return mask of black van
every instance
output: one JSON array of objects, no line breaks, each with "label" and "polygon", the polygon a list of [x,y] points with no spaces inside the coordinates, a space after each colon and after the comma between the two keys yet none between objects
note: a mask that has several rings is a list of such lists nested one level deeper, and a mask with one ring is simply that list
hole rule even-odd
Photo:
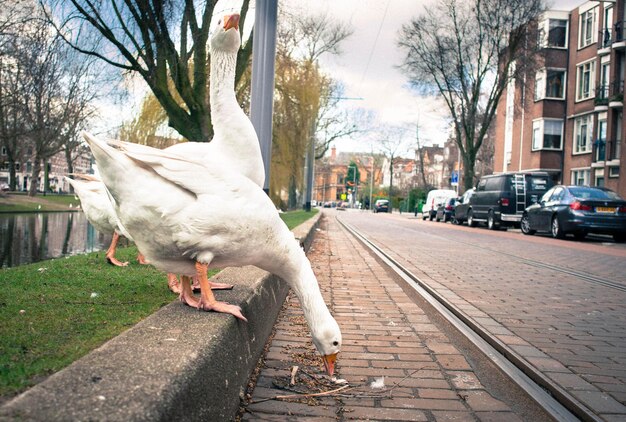
[{"label": "black van", "polygon": [[486,222],[488,228],[493,230],[503,226],[518,226],[524,209],[539,200],[545,192],[553,186],[552,177],[546,172],[517,172],[488,175],[481,178],[470,200],[470,208],[467,215],[468,226],[476,226],[478,222]]}]

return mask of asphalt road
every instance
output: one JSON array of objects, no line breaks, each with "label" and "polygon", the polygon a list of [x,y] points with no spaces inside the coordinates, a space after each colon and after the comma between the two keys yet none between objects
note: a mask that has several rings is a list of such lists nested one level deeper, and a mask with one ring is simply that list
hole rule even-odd
[{"label": "asphalt road", "polygon": [[336,212],[339,219],[355,227],[429,285],[451,301],[484,328],[522,356],[532,365],[561,386],[603,419],[609,421],[626,419],[626,244],[617,244],[605,238],[590,238],[583,241],[557,240],[541,235],[525,236],[517,230],[498,231],[426,221],[409,214],[375,214],[358,211]]}]

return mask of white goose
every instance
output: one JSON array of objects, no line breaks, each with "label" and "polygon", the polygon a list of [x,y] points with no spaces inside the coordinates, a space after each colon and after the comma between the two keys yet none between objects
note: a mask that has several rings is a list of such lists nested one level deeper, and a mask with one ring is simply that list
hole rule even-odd
[{"label": "white goose", "polygon": [[[97,176],[84,174],[76,174],[75,176],[83,180],[73,179],[66,177],[64,178],[71,184],[80,200],[83,211],[88,220],[100,233],[107,234],[112,234],[112,238],[111,243],[105,255],[106,258],[109,263],[116,266],[127,266],[129,262],[122,262],[116,259],[115,255],[117,245],[121,236],[131,239],[129,234],[125,232],[116,215],[114,208],[106,191],[105,186]],[[138,262],[142,264],[146,263],[144,257],[139,253],[137,257]]]},{"label": "white goose", "polygon": [[[241,39],[239,29],[240,14],[225,15],[217,24],[212,33],[210,40],[211,55],[210,72],[210,102],[214,136],[211,142],[187,142],[176,144],[164,150],[194,159],[207,156],[214,158],[219,157],[220,161],[228,165],[250,179],[262,188],[265,180],[265,171],[258,138],[253,125],[237,101],[234,89],[237,53],[241,45]],[[110,144],[120,147],[124,150],[142,153],[144,145],[118,141],[109,141]],[[168,278],[168,285],[173,292],[180,293],[180,287],[176,275],[169,273]],[[232,285],[211,282],[212,289],[230,289]],[[199,288],[194,277],[194,289]]]},{"label": "white goose", "polygon": [[[238,306],[216,300],[209,286],[206,273],[209,266],[216,267],[254,265],[277,275],[287,282],[300,299],[316,348],[323,356],[327,371],[332,376],[335,360],[341,344],[341,331],[325,304],[309,261],[293,235],[279,217],[271,200],[255,183],[218,159],[204,158],[201,162],[152,148],[139,152],[122,152],[85,133],[84,135],[92,150],[105,185],[115,201],[117,215],[151,263],[162,270],[184,275],[180,300],[191,306],[210,311],[229,313],[246,321]],[[201,299],[194,298],[187,278],[194,275],[200,279]]]}]

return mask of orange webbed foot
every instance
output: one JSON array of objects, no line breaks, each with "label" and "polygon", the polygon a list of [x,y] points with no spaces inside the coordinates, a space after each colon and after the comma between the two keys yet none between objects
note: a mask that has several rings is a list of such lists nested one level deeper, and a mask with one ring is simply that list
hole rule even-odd
[{"label": "orange webbed foot", "polygon": [[114,266],[123,267],[124,267],[128,266],[129,262],[122,262],[118,260],[113,256],[106,256],[106,259],[108,263]]},{"label": "orange webbed foot", "polygon": [[205,301],[201,298],[198,304],[198,308],[207,311],[212,311],[222,313],[226,313],[230,314],[243,321],[248,322],[248,321],[243,315],[240,307],[235,305],[229,304],[225,302],[214,301],[209,303]]},{"label": "orange webbed foot", "polygon": [[180,294],[182,293],[181,286],[176,275],[172,273],[168,273],[167,276],[168,286],[169,288],[173,293]]},{"label": "orange webbed foot", "polygon": [[145,257],[143,254],[139,253],[138,252],[137,258],[137,262],[142,265],[148,265],[149,263],[149,261],[145,259]]}]

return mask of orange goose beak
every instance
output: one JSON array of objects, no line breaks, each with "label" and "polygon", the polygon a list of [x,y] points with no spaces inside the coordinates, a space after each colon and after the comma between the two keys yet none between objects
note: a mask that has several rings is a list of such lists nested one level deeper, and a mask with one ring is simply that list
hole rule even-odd
[{"label": "orange goose beak", "polygon": [[325,367],[326,370],[329,376],[333,377],[334,371],[335,363],[337,359],[337,353],[329,355],[327,355],[323,356],[323,360]]},{"label": "orange goose beak", "polygon": [[224,18],[224,25],[223,27],[225,31],[229,29],[234,28],[237,30],[239,29],[239,25],[240,15],[238,14],[233,14],[231,15],[226,15]]}]

